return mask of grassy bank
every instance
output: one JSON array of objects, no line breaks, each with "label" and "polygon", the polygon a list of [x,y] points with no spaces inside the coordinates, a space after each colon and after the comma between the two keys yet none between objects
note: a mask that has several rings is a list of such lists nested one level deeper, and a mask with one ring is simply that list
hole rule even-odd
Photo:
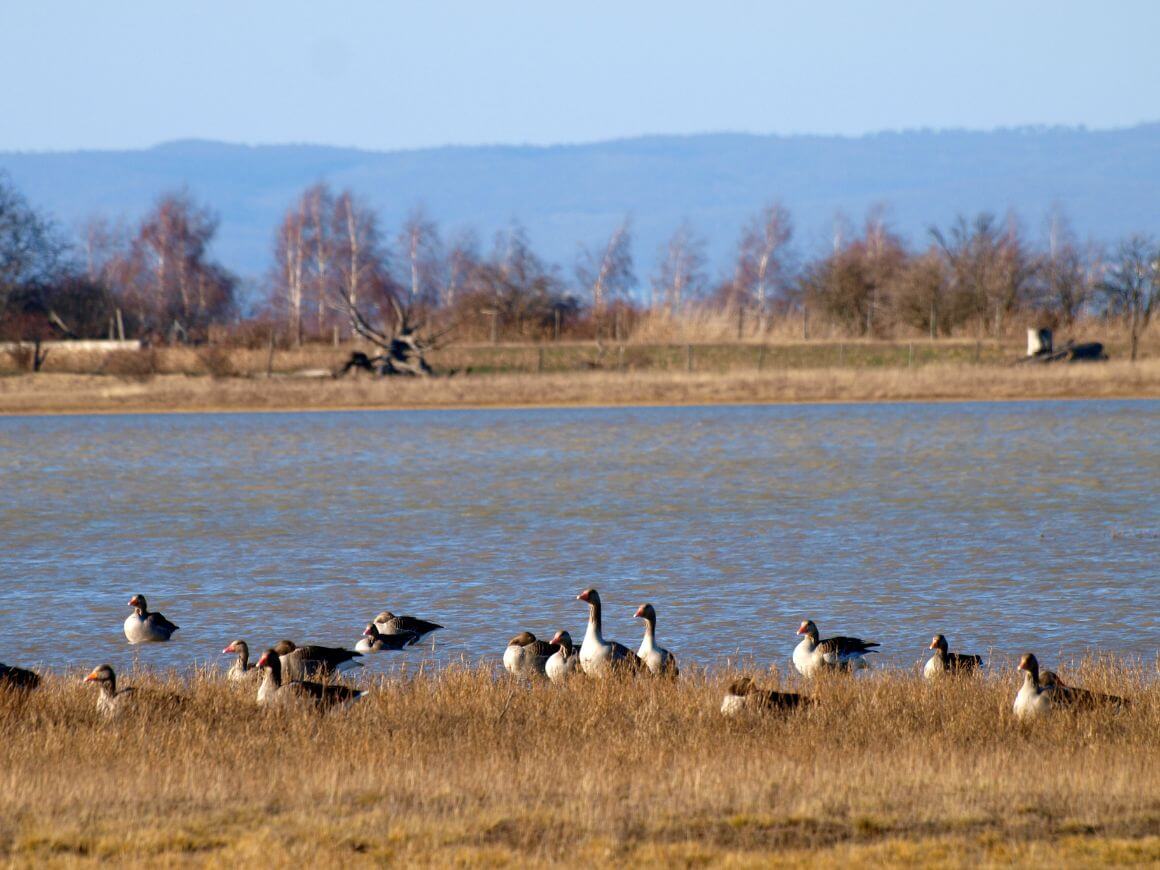
[{"label": "grassy bank", "polygon": [[822,401],[972,400],[1127,397],[1160,397],[1160,359],[1137,363],[1115,362],[1093,365],[1026,366],[958,364],[935,364],[912,367],[845,367],[704,372],[662,371],[579,371],[564,373],[461,375],[449,378],[376,380],[366,376],[341,380],[282,377],[226,377],[159,375],[136,378],[55,373],[0,377],[0,413],[16,413],[403,408],[749,403]]},{"label": "grassy bank", "polygon": [[190,699],[178,716],[151,714],[105,724],[95,714],[95,689],[58,677],[26,699],[0,695],[0,858],[16,864],[116,861],[293,864],[477,862],[575,864],[857,861],[879,863],[1087,863],[1160,861],[1160,697],[1152,663],[1142,669],[1104,662],[1068,669],[1078,683],[1133,697],[1127,713],[1063,714],[1029,728],[1016,722],[1009,710],[1018,681],[1012,672],[930,686],[900,673],[824,681],[811,688],[820,701],[812,710],[726,722],[717,714],[727,675],[686,674],[676,684],[651,681],[518,686],[480,669],[458,669],[382,685],[353,707],[322,716],[301,712],[267,713],[255,707],[251,693],[201,677],[188,684],[142,677],[122,682],[179,689]]}]

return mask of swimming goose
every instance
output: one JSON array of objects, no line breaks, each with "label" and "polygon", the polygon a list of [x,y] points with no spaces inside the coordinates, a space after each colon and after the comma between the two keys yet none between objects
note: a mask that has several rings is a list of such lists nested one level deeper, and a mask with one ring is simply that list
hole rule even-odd
[{"label": "swimming goose", "polygon": [[923,675],[927,680],[935,679],[946,673],[958,674],[972,672],[983,667],[983,661],[980,656],[955,653],[948,652],[948,642],[942,634],[935,634],[928,649],[936,651],[927,661],[923,669]]},{"label": "swimming goose", "polygon": [[0,663],[0,689],[34,689],[40,684],[40,676],[33,671]]},{"label": "swimming goose", "polygon": [[373,620],[381,634],[390,634],[413,633],[417,635],[416,644],[428,635],[443,628],[442,625],[410,616],[397,616],[389,611],[383,611]]},{"label": "swimming goose", "polygon": [[132,687],[117,689],[115,672],[110,664],[102,664],[97,667],[84,678],[82,682],[97,682],[100,686],[100,692],[97,699],[97,711],[107,718],[111,718],[122,715],[148,704],[157,707],[166,707],[173,708],[179,706],[184,700],[181,696],[173,693],[140,691]]},{"label": "swimming goose", "polygon": [[298,646],[291,640],[281,640],[272,649],[280,657],[281,673],[287,680],[301,680],[310,677],[330,677],[339,672],[362,666],[354,658],[363,656],[361,652],[315,645]]},{"label": "swimming goose", "polygon": [[759,688],[751,677],[741,677],[729,686],[721,707],[722,715],[731,716],[754,710],[787,710],[814,703],[813,698],[795,693],[786,693]]},{"label": "swimming goose", "polygon": [[564,680],[576,670],[579,657],[568,632],[561,630],[556,633],[552,639],[551,644],[556,647],[556,651],[550,656],[545,664],[545,674],[553,682],[558,682]]},{"label": "swimming goose", "polygon": [[642,642],[636,654],[652,674],[662,674],[673,677],[678,676],[679,672],[675,656],[665,649],[658,646],[655,641],[656,612],[651,604],[647,603],[640,606],[635,613],[633,617],[645,620],[645,630]]},{"label": "swimming goose", "polygon": [[168,641],[173,633],[180,629],[158,612],[149,613],[144,595],[136,594],[130,600],[127,605],[134,608],[134,613],[127,617],[124,623],[124,632],[130,644]]},{"label": "swimming goose", "polygon": [[503,658],[505,669],[510,673],[517,676],[526,675],[537,675],[544,676],[548,659],[557,651],[557,646],[537,639],[533,633],[525,631],[512,638],[506,647]]},{"label": "swimming goose", "polygon": [[354,650],[360,653],[391,651],[396,651],[408,646],[414,645],[419,640],[419,635],[413,632],[406,632],[394,634],[384,634],[380,632],[376,624],[372,622],[367,625],[363,633],[364,637],[357,642]]},{"label": "swimming goose", "polygon": [[1024,681],[1017,693],[1013,707],[1014,715],[1021,720],[1042,716],[1050,712],[1054,704],[1056,690],[1055,685],[1047,686],[1041,684],[1038,661],[1032,653],[1025,653],[1021,658],[1017,669],[1024,671]]},{"label": "swimming goose", "polygon": [[822,668],[845,671],[867,668],[869,664],[864,660],[863,655],[877,651],[870,648],[879,646],[878,642],[867,642],[855,637],[835,637],[820,641],[818,630],[813,620],[804,620],[796,633],[804,636],[793,652],[793,662],[797,670],[804,676],[811,677]]},{"label": "swimming goose", "polygon": [[1074,687],[1064,681],[1053,671],[1043,668],[1039,673],[1040,684],[1045,688],[1053,691],[1053,701],[1060,706],[1066,705],[1079,710],[1090,710],[1106,706],[1122,709],[1130,705],[1129,700],[1122,697]]},{"label": "swimming goose", "polygon": [[590,676],[606,676],[612,668],[619,669],[623,667],[635,672],[643,665],[638,656],[625,646],[615,641],[606,641],[603,637],[601,627],[601,602],[597,590],[591,588],[577,595],[577,599],[589,603],[589,619],[585,636],[580,649],[579,664],[584,673]]},{"label": "swimming goose", "polygon": [[248,644],[243,640],[238,639],[232,642],[222,650],[222,654],[236,654],[236,658],[227,671],[227,679],[231,681],[247,681],[254,678],[259,674],[257,668],[249,662],[249,653]]},{"label": "swimming goose", "polygon": [[351,702],[361,697],[367,693],[341,684],[326,684],[308,681],[294,680],[283,681],[281,658],[273,649],[268,649],[258,660],[257,667],[266,671],[257,693],[257,702],[262,705],[301,703],[311,703],[322,710],[340,704]]}]

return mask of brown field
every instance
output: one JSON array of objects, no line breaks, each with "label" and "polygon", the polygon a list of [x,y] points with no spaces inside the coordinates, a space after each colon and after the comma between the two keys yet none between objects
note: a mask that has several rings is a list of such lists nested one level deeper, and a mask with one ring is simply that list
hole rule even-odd
[{"label": "brown field", "polygon": [[0,859],[14,866],[97,863],[290,865],[441,864],[787,864],[850,862],[859,865],[1160,863],[1160,700],[1155,661],[1140,666],[1102,660],[1061,668],[1075,683],[1132,697],[1127,712],[1063,713],[1028,727],[1015,721],[1009,710],[1019,679],[1012,670],[930,686],[912,675],[883,673],[825,680],[810,688],[819,701],[813,710],[727,721],[717,714],[727,674],[684,673],[679,682],[575,680],[567,686],[515,684],[485,668],[461,667],[379,684],[355,706],[323,715],[302,711],[268,713],[255,707],[252,689],[243,691],[205,675],[192,679],[122,676],[122,684],[157,685],[185,692],[188,703],[177,715],[152,711],[106,724],[95,715],[95,688],[79,684],[80,673],[54,678],[31,696],[0,695]]}]

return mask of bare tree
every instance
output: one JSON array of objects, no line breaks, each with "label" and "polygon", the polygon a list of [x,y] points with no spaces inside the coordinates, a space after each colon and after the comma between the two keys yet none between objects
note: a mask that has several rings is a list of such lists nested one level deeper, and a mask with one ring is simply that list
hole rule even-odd
[{"label": "bare tree", "polygon": [[305,200],[300,198],[298,202],[288,210],[276,234],[275,253],[274,292],[278,307],[284,306],[290,335],[295,345],[300,346],[303,340],[305,307],[307,299],[307,240],[306,235],[307,217]]},{"label": "bare tree", "polygon": [[670,314],[677,312],[690,300],[699,297],[704,289],[706,281],[704,270],[705,259],[704,243],[694,232],[688,221],[683,221],[660,252],[658,265],[651,282],[651,307],[661,306]]},{"label": "bare tree", "polygon": [[1133,362],[1137,359],[1140,333],[1147,327],[1153,312],[1160,302],[1160,250],[1153,239],[1140,235],[1133,235],[1119,244],[1115,255],[1109,264],[1099,288],[1104,296],[1109,316],[1122,317],[1128,325],[1131,343],[1130,356]]},{"label": "bare tree", "polygon": [[343,191],[338,197],[335,204],[333,237],[334,241],[336,270],[343,297],[349,299],[351,305],[366,307],[372,291],[386,276],[386,255],[381,245],[376,217],[374,213],[357,202],[350,191]]},{"label": "bare tree", "polygon": [[23,289],[50,281],[63,268],[66,246],[53,224],[34,210],[20,192],[10,183],[5,175],[0,174],[0,318],[4,317],[6,308],[11,295]]},{"label": "bare tree", "polygon": [[446,308],[451,308],[456,305],[459,295],[471,282],[472,275],[478,267],[480,260],[478,240],[473,232],[465,231],[459,233],[453,240],[446,260],[445,281],[440,292],[439,303]]},{"label": "bare tree", "polygon": [[416,208],[410,214],[404,224],[398,238],[398,248],[406,275],[401,283],[407,287],[407,304],[411,306],[419,305],[432,306],[439,304],[442,289],[447,286],[443,278],[444,263],[442,252],[442,244],[436,223],[427,217],[422,208]]},{"label": "bare tree", "polygon": [[759,318],[758,329],[762,331],[772,298],[784,290],[784,282],[787,270],[787,247],[793,236],[792,220],[788,211],[781,203],[773,202],[752,218],[744,230],[739,245],[733,286],[744,302],[755,307]]},{"label": "bare tree", "polygon": [[631,248],[632,240],[630,218],[625,217],[612,232],[603,248],[597,252],[582,247],[576,268],[577,281],[587,289],[591,297],[592,311],[598,317],[602,315],[611,300],[627,296],[635,283]]},{"label": "bare tree", "polygon": [[1091,297],[1094,285],[1094,271],[1077,244],[1067,219],[1060,209],[1054,207],[1048,218],[1048,248],[1041,262],[1041,304],[1056,316],[1064,326],[1071,326]]},{"label": "bare tree", "polygon": [[335,206],[334,197],[327,184],[319,183],[306,190],[301,199],[305,216],[303,228],[304,242],[307,253],[307,285],[316,307],[316,332],[320,335],[325,331],[327,312],[331,310],[328,300],[334,295],[337,278],[337,244],[334,234],[334,220]]}]

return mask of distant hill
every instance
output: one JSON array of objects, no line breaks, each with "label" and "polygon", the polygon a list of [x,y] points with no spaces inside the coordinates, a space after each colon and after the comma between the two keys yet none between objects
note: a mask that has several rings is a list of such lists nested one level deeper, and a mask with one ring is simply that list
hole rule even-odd
[{"label": "distant hill", "polygon": [[924,244],[929,224],[945,225],[960,213],[1017,211],[1030,235],[1039,236],[1052,203],[1061,204],[1079,235],[1108,241],[1132,231],[1160,232],[1160,123],[1119,130],[1091,131],[1080,128],[1025,128],[989,132],[919,131],[874,134],[858,138],[717,134],[682,137],[660,136],[583,145],[456,147],[390,152],[298,145],[251,147],[195,140],[170,143],[145,150],[50,153],[0,152],[0,165],[33,203],[69,227],[94,212],[136,219],[161,192],[183,186],[219,212],[223,221],[214,252],[227,266],[244,275],[259,276],[268,267],[273,230],[285,209],[306,186],[324,178],[336,189],[350,187],[378,210],[390,235],[418,203],[448,232],[474,226],[486,248],[493,233],[517,217],[525,225],[538,252],[570,271],[579,243],[596,246],[625,213],[633,215],[638,276],[646,281],[659,247],[684,217],[706,238],[715,272],[726,269],[742,223],[771,198],[779,198],[794,214],[798,250],[811,256],[827,242],[838,211],[857,225],[871,206],[883,203],[892,226],[915,244]]}]

